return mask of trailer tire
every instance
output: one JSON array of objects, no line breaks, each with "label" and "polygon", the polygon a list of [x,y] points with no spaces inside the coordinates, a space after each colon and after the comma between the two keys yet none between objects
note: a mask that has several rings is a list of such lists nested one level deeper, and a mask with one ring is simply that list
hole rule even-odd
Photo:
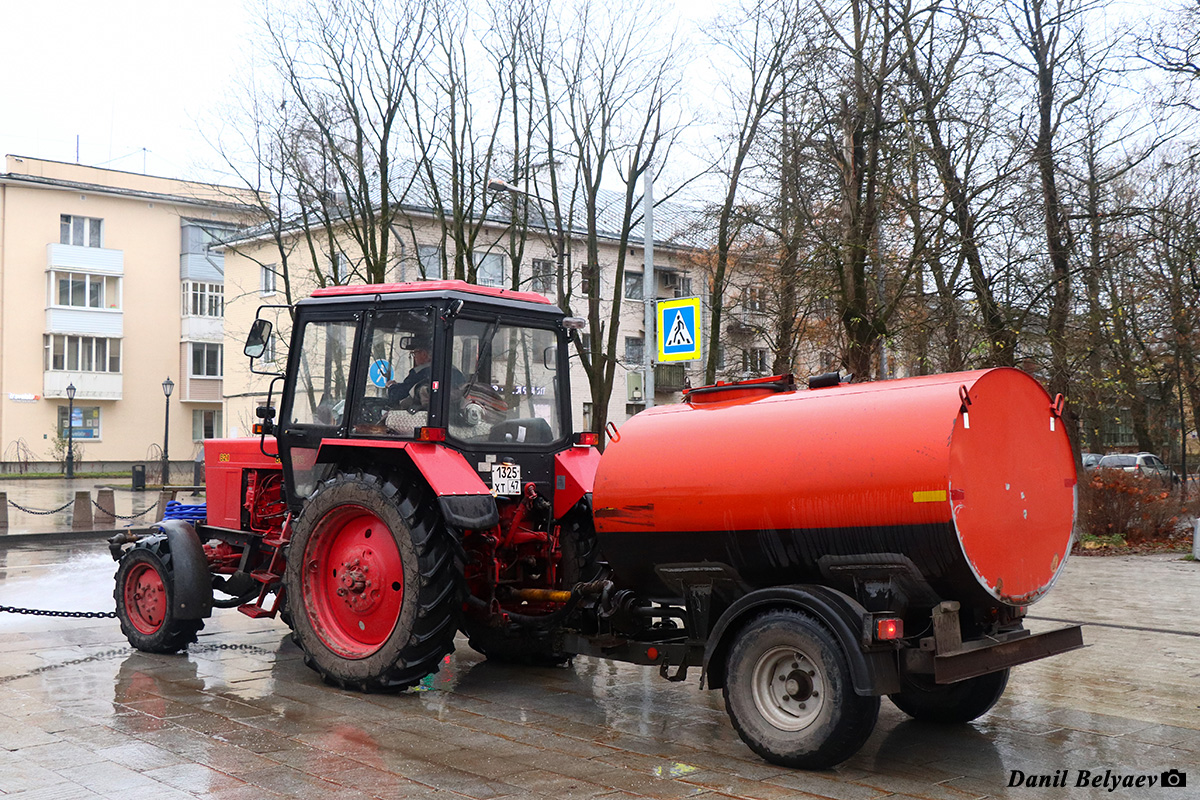
[{"label": "trailer tire", "polygon": [[756,753],[771,763],[794,768],[825,769],[846,760],[860,749],[874,729],[880,704],[879,697],[857,695],[854,690],[848,660],[836,638],[812,616],[793,609],[776,609],[762,613],[748,622],[736,635],[729,652],[723,691],[727,710],[739,737]]},{"label": "trailer tire", "polygon": [[1004,693],[1009,678],[1009,668],[951,684],[936,684],[928,677],[917,675],[901,675],[901,692],[889,695],[889,699],[903,712],[918,720],[937,723],[965,723],[980,717],[991,709]]},{"label": "trailer tire", "polygon": [[396,475],[386,479],[369,471],[354,474],[338,473],[322,483],[306,501],[294,527],[284,579],[287,608],[296,644],[304,651],[306,664],[333,685],[365,691],[398,691],[414,685],[439,669],[443,657],[452,651],[463,599],[462,566],[431,492],[418,480]]},{"label": "trailer tire", "polygon": [[132,547],[120,560],[115,577],[114,599],[116,603],[116,612],[122,632],[133,647],[144,652],[167,654],[179,652],[197,640],[197,633],[205,626],[202,619],[177,620],[174,609],[175,581],[171,553],[163,545],[163,541],[154,541],[148,545]]}]

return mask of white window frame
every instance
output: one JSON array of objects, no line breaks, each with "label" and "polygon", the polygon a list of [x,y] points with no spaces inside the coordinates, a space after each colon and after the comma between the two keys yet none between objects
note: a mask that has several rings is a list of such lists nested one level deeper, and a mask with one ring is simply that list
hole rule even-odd
[{"label": "white window frame", "polygon": [[[48,270],[48,307],[112,311],[120,311],[122,307],[122,276],[99,273],[92,273],[67,270]],[[62,303],[60,293],[60,280],[68,281],[68,303]],[[80,283],[83,294],[83,302],[75,304],[75,284]],[[115,295],[115,305],[106,305],[110,293]],[[96,286],[100,289],[97,298]]]},{"label": "white window frame", "polygon": [[182,286],[182,315],[186,317],[197,317],[224,318],[224,299],[223,284],[198,281],[183,281]]},{"label": "white window frame", "polygon": [[417,245],[417,261],[420,278],[440,278],[442,270],[442,248],[437,245]]},{"label": "white window frame", "polygon": [[[192,409],[192,431],[193,441],[200,442],[206,439],[223,437],[223,417],[221,409]],[[213,425],[212,436],[204,436],[204,415],[212,415]],[[199,437],[196,436],[199,431]]]},{"label": "white window frame", "polygon": [[266,296],[274,295],[277,291],[277,275],[274,264],[261,265],[260,272],[260,286],[259,295]]},{"label": "white window frame", "polygon": [[66,245],[100,248],[103,247],[103,238],[104,230],[103,219],[99,218],[84,217],[79,215],[60,214],[60,243]]},{"label": "white window frame", "polygon": [[644,272],[626,270],[623,274],[623,295],[625,299],[640,301],[644,301]]},{"label": "white window frame", "polygon": [[[122,339],[116,338],[91,336],[76,334],[43,334],[44,359],[43,370],[49,372],[83,372],[121,374]],[[56,351],[61,359],[61,366],[55,366]],[[91,368],[84,368],[85,362]],[[101,365],[103,359],[103,368],[96,368]]]},{"label": "white window frame", "polygon": [[[205,342],[189,342],[188,355],[188,363],[189,377],[199,379],[223,379],[223,345],[219,343]],[[215,348],[217,355],[217,369],[216,374],[207,374],[208,360],[208,353],[211,348]],[[206,372],[201,374],[195,373],[195,365],[196,353],[198,348],[204,352],[203,360],[205,365]]]},{"label": "white window frame", "polygon": [[[475,268],[477,285],[482,286],[505,288],[506,260],[504,254],[488,251],[476,251],[472,253],[472,258]],[[490,278],[485,281],[485,270],[489,271],[498,269],[498,277]]]},{"label": "white window frame", "polygon": [[534,258],[532,262],[532,269],[531,286],[532,290],[547,296],[553,296],[555,292],[556,265],[554,261],[547,259],[540,259]]}]

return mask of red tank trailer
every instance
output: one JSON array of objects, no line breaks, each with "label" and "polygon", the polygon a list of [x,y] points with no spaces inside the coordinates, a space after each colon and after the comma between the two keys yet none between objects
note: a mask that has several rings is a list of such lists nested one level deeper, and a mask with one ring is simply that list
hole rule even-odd
[{"label": "red tank trailer", "polygon": [[[117,614],[132,645],[154,653],[185,650],[215,606],[284,620],[310,666],[330,683],[367,691],[401,691],[437,670],[460,629],[487,658],[552,665],[582,654],[655,666],[665,679],[681,680],[698,667],[703,687],[722,689],[732,723],[748,746],[771,762],[803,768],[826,768],[855,754],[873,730],[882,695],[916,718],[956,724],[985,714],[1003,693],[1012,666],[1082,646],[1079,626],[1032,635],[1022,625],[1025,608],[1049,590],[1069,551],[1075,508],[1075,467],[1060,417],[1062,404],[1021,371],[1001,369],[859,385],[824,375],[800,389],[788,375],[694,389],[681,404],[655,408],[631,419],[601,454],[597,433],[573,432],[568,376],[579,324],[539,295],[446,282],[327,288],[295,305],[287,368],[273,380],[256,438],[206,442],[207,520],[163,522],[145,535],[114,538]],[[272,331],[265,318],[254,323],[245,351],[254,360],[263,354]]]}]

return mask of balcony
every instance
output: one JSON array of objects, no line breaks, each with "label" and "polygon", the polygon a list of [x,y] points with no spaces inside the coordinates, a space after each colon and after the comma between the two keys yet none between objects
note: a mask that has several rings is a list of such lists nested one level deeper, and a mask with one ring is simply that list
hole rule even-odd
[{"label": "balcony", "polygon": [[654,368],[654,385],[655,393],[672,393],[681,391],[687,387],[687,378],[686,367],[682,364],[657,364]]},{"label": "balcony", "polygon": [[66,387],[73,382],[77,390],[75,400],[76,405],[91,400],[122,400],[123,384],[123,373],[104,373],[73,371],[43,371],[43,398],[67,400]]},{"label": "balcony", "polygon": [[223,253],[215,252],[191,252],[180,254],[180,280],[220,283],[224,282],[224,260]]},{"label": "balcony", "polygon": [[184,316],[181,321],[181,341],[198,341],[219,343],[223,341],[223,318],[219,317],[197,316]]},{"label": "balcony", "polygon": [[123,312],[118,310],[77,307],[56,307],[47,308],[45,312],[45,332],[96,336],[110,338],[123,338]]},{"label": "balcony", "polygon": [[99,274],[123,275],[123,251],[112,249],[50,243],[47,247],[47,267],[53,269],[67,269]]}]

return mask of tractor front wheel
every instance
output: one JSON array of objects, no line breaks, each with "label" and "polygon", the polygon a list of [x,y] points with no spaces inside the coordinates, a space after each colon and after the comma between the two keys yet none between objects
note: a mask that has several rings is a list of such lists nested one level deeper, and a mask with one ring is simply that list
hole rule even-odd
[{"label": "tractor front wheel", "polygon": [[196,641],[198,632],[205,625],[201,619],[177,620],[174,608],[174,575],[170,553],[136,545],[121,558],[115,577],[114,595],[117,616],[123,632],[132,646],[141,651],[155,653],[173,653],[186,649],[189,644]]},{"label": "tractor front wheel", "polygon": [[293,529],[285,576],[286,600],[295,641],[305,653],[305,662],[331,684],[368,691],[396,691],[414,685],[439,668],[442,658],[451,651],[462,605],[462,570],[433,498],[418,480],[386,479],[369,473],[339,474],[320,485],[307,501]]}]

